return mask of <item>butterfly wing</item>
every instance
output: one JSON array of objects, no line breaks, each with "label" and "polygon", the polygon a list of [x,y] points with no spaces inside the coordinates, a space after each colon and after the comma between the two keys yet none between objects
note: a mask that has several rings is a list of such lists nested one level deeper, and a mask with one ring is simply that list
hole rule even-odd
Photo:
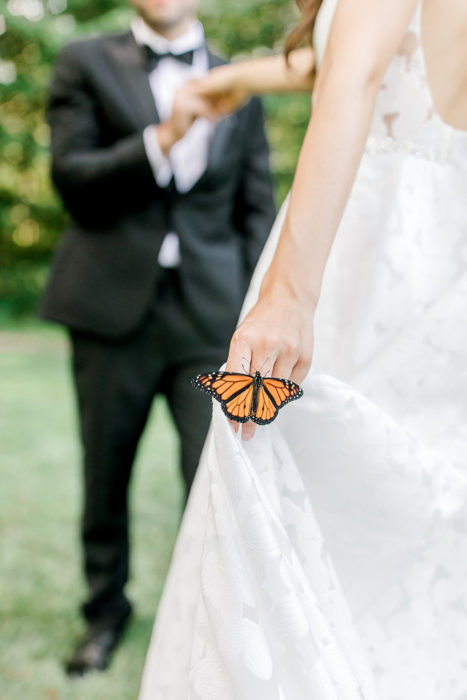
[{"label": "butterfly wing", "polygon": [[303,395],[303,390],[295,383],[289,380],[277,378],[263,378],[261,387],[259,388],[256,409],[250,419],[260,425],[271,423],[276,417],[279,409],[289,402],[299,398]]},{"label": "butterfly wing", "polygon": [[231,419],[240,422],[247,422],[250,417],[253,400],[253,377],[246,374],[225,372],[219,371],[206,374],[197,375],[192,381],[193,385],[209,394],[221,403],[224,413]]},{"label": "butterfly wing", "polygon": [[245,387],[242,391],[234,396],[228,402],[222,402],[222,408],[227,417],[238,422],[246,423],[250,419],[252,410],[254,389],[252,381],[249,386]]}]

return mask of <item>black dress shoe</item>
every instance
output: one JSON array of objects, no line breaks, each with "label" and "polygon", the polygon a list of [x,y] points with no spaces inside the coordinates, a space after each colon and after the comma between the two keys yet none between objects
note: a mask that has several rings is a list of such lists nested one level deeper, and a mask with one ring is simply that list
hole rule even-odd
[{"label": "black dress shoe", "polygon": [[119,625],[90,625],[86,635],[76,648],[72,656],[65,666],[67,675],[71,677],[81,677],[88,672],[94,670],[104,671],[109,665],[112,653],[118,644],[121,637],[122,633],[128,622],[127,616]]}]

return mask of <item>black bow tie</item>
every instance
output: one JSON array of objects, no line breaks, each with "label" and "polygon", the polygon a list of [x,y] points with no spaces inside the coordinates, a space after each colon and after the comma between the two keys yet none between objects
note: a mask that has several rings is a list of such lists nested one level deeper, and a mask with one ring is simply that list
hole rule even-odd
[{"label": "black bow tie", "polygon": [[183,62],[189,65],[192,65],[194,52],[193,50],[178,54],[175,54],[171,52],[158,53],[148,46],[144,47],[146,54],[146,66],[148,71],[151,72],[158,66],[160,60],[167,57],[171,57],[175,59]]}]

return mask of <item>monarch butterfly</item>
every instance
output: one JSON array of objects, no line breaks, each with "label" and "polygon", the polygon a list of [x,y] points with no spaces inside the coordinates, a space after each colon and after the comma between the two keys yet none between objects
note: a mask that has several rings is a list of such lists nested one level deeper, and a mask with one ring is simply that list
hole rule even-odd
[{"label": "monarch butterfly", "polygon": [[261,425],[271,423],[276,417],[280,408],[290,401],[300,398],[303,394],[303,390],[295,383],[289,380],[262,377],[257,370],[254,375],[219,371],[206,374],[199,374],[191,380],[194,386],[208,393],[221,403],[222,409],[229,419],[243,423],[249,420]]}]

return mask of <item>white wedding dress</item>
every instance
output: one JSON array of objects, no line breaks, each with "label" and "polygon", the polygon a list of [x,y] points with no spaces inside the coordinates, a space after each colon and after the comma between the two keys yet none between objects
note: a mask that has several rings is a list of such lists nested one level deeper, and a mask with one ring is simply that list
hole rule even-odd
[{"label": "white wedding dress", "polygon": [[[378,98],[366,150],[329,260],[315,329],[316,343],[313,367],[303,385],[305,397],[284,408],[274,424],[259,429],[253,441],[245,443],[233,434],[217,402],[193,491],[183,521],[149,649],[139,700],[467,700],[467,193],[467,133],[445,124],[436,112],[427,81],[421,37],[421,2],[398,52],[388,68]],[[243,312],[251,308],[280,230],[285,204],[255,273]],[[325,0],[318,18],[314,41],[318,56],[322,55],[335,2]]]}]

